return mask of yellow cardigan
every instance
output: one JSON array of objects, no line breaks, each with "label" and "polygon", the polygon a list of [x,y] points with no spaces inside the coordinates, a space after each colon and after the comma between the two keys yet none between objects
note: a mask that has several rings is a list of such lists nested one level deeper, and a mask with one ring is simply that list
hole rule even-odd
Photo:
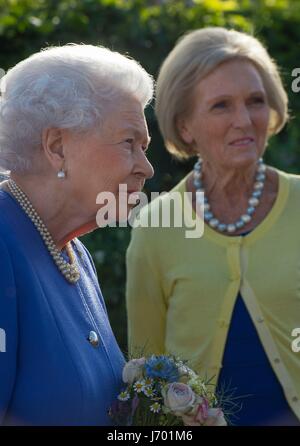
[{"label": "yellow cardigan", "polygon": [[[247,236],[228,236],[218,233],[205,224],[203,237],[199,238],[184,238],[185,228],[137,228],[132,230],[132,238],[127,253],[127,285],[126,294],[128,317],[129,351],[133,354],[138,353],[175,354],[186,360],[200,373],[213,378],[216,385],[222,363],[222,359],[231,318],[237,296],[240,291],[273,369],[283,388],[287,401],[295,414],[300,420],[300,354],[292,351],[291,344],[294,339],[291,334],[293,329],[300,327],[300,176],[287,174],[277,170],[279,177],[279,190],[275,203],[266,218]],[[158,212],[169,197],[168,193],[162,198],[154,199],[150,205],[143,208],[141,212],[145,216],[151,208],[154,213]],[[172,191],[186,192],[185,178]]]}]

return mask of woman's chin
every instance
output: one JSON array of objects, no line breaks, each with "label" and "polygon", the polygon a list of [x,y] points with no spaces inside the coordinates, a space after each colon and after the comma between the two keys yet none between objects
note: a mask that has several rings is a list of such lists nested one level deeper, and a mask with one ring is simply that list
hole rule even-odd
[{"label": "woman's chin", "polygon": [[257,151],[249,151],[241,150],[241,151],[234,154],[229,158],[227,163],[226,163],[230,169],[235,168],[245,168],[249,167],[254,164],[256,164],[261,155],[258,154]]},{"label": "woman's chin", "polygon": [[128,222],[128,220],[130,216],[131,212],[134,207],[134,206],[129,205],[128,204],[127,209],[122,209],[121,212],[119,211],[116,218],[116,222],[120,224],[120,223],[124,224],[124,223]]}]

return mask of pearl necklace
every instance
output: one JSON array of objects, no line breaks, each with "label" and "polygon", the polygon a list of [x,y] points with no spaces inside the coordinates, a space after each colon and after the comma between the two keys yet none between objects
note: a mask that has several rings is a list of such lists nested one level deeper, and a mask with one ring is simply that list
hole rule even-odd
[{"label": "pearl necklace", "polygon": [[42,238],[49,252],[58,268],[66,279],[66,280],[72,284],[76,283],[80,279],[80,274],[77,267],[75,258],[70,241],[66,245],[66,250],[71,263],[68,263],[64,258],[56,246],[48,230],[26,195],[12,179],[10,179],[7,184],[9,190],[14,197],[35,226]]},{"label": "pearl necklace", "polygon": [[[255,211],[260,202],[260,199],[263,191],[266,175],[265,176],[266,167],[261,157],[258,162],[257,170],[252,194],[248,202],[249,207],[247,209],[246,213],[242,214],[238,220],[229,224],[221,223],[213,214],[209,203],[207,197],[204,197],[204,201],[199,196],[199,202],[204,212],[204,219],[211,227],[216,229],[221,232],[233,233],[244,226],[246,223],[250,222]],[[193,183],[196,191],[204,192],[204,189],[202,181],[202,160],[200,159],[194,164]]]}]

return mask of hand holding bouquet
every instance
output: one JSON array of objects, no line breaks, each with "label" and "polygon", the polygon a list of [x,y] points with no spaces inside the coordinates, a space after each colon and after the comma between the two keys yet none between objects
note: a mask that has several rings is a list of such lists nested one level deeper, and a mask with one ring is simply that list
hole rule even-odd
[{"label": "hand holding bouquet", "polygon": [[157,356],[153,355],[148,358],[133,359],[126,363],[123,370],[123,381],[126,386],[123,391],[119,394],[118,399],[110,410],[110,414],[116,425],[153,426],[223,426],[227,425],[223,411],[218,406],[216,396],[208,390],[208,385],[192,370],[181,361],[170,356]]}]

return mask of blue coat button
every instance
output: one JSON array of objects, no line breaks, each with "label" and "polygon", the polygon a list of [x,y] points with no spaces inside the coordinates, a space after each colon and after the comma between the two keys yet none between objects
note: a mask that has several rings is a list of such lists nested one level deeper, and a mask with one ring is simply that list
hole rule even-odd
[{"label": "blue coat button", "polygon": [[94,331],[90,331],[88,338],[88,340],[91,344],[94,347],[98,347],[99,345],[99,338],[96,332]]}]

